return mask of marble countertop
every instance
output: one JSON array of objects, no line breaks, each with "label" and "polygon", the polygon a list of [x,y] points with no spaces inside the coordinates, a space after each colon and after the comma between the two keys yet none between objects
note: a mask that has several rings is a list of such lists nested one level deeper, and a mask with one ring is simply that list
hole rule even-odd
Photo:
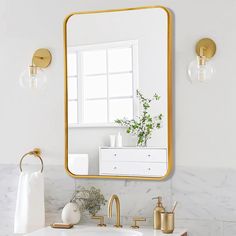
[{"label": "marble countertop", "polygon": [[[93,225],[79,225],[69,229],[54,229],[50,227],[47,227],[29,234],[24,235],[27,236],[78,236],[78,232],[82,233],[79,235],[86,235],[86,232],[89,232],[89,236],[93,234],[94,235],[109,235],[105,233],[113,232],[111,235],[122,235],[139,236],[151,236],[162,236],[166,235],[177,236],[187,236],[187,230],[181,229],[175,229],[174,233],[170,234],[163,234],[161,231],[155,230],[149,227],[140,227],[139,229],[135,229],[135,230],[125,225],[122,229],[118,229],[111,226],[103,227],[97,227]],[[93,233],[90,232],[92,231]]]}]

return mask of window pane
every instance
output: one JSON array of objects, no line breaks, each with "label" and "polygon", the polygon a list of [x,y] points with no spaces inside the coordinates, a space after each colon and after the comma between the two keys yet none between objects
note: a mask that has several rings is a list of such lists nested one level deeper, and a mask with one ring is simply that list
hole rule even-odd
[{"label": "window pane", "polygon": [[133,99],[131,98],[129,99],[114,99],[110,100],[110,109],[109,120],[110,122],[114,122],[114,120],[119,119],[125,118],[129,119],[133,119]]},{"label": "window pane", "polygon": [[84,123],[107,123],[107,100],[96,100],[92,101],[85,101],[84,110]]},{"label": "window pane", "polygon": [[69,100],[73,99],[77,99],[77,78],[75,77],[69,77],[68,80],[68,98]]},{"label": "window pane", "polygon": [[109,72],[114,72],[131,71],[132,69],[132,49],[130,48],[119,48],[115,49],[112,49],[108,50],[108,56]]},{"label": "window pane", "polygon": [[133,94],[133,88],[132,77],[132,73],[127,73],[129,74],[120,74],[110,75],[109,78],[109,95],[110,97],[125,96],[132,96]]},{"label": "window pane", "polygon": [[106,98],[107,96],[107,79],[105,75],[103,76],[90,76],[84,77],[84,92],[85,98]]},{"label": "window pane", "polygon": [[68,104],[68,122],[69,124],[73,124],[77,123],[77,101],[69,101]]},{"label": "window pane", "polygon": [[67,57],[68,74],[68,76],[75,76],[77,73],[77,64],[76,53],[69,53]]},{"label": "window pane", "polygon": [[104,50],[97,50],[95,51],[91,51],[83,52],[83,73],[86,74],[95,74],[106,73],[106,51]]}]

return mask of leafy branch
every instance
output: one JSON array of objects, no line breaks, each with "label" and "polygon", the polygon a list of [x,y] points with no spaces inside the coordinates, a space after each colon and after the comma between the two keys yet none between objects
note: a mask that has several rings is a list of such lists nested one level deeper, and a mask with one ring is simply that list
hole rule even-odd
[{"label": "leafy branch", "polygon": [[152,98],[145,98],[142,93],[138,90],[136,92],[140,103],[142,107],[142,112],[140,116],[135,120],[136,119],[129,120],[125,118],[121,119],[116,119],[115,122],[116,123],[127,128],[126,132],[133,135],[137,136],[138,139],[137,144],[139,146],[146,146],[149,139],[151,139],[154,130],[156,129],[160,129],[161,127],[161,123],[163,118],[163,114],[161,112],[158,116],[154,116],[152,117],[149,113],[149,109],[151,108],[151,104],[153,101],[157,101],[161,100],[159,95],[155,93]]}]

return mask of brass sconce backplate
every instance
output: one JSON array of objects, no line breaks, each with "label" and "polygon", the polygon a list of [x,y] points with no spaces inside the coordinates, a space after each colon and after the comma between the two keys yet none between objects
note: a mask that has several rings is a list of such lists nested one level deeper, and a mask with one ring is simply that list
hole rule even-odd
[{"label": "brass sconce backplate", "polygon": [[44,48],[39,48],[41,49],[36,50],[34,54],[33,55],[32,61],[34,65],[40,68],[46,68],[50,65],[52,58],[52,56],[49,50]]},{"label": "brass sconce backplate", "polygon": [[196,45],[196,52],[198,56],[200,56],[201,50],[202,48],[204,51],[204,56],[208,59],[212,58],[215,55],[216,51],[216,44],[212,39],[208,38],[204,38],[200,40],[199,40]]}]

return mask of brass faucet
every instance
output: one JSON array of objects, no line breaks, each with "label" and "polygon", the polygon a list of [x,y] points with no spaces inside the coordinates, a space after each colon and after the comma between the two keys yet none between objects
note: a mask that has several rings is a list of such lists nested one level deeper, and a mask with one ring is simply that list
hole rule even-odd
[{"label": "brass faucet", "polygon": [[119,199],[117,195],[112,195],[108,203],[108,217],[111,218],[112,216],[112,208],[113,202],[115,199],[116,207],[116,225],[115,223],[114,227],[120,228],[123,226],[120,223],[120,203]]}]

